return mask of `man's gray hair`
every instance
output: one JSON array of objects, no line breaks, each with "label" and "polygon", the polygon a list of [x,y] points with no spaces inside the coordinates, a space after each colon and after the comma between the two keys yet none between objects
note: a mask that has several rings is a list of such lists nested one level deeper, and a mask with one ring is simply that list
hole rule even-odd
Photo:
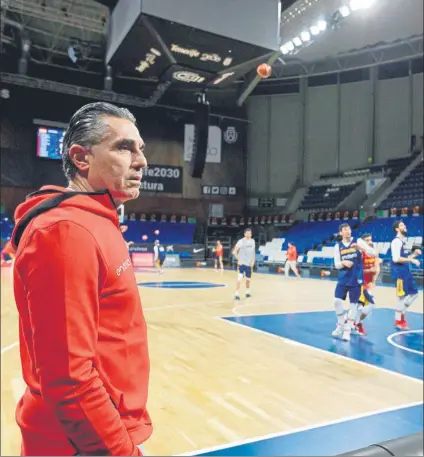
[{"label": "man's gray hair", "polygon": [[95,145],[100,143],[104,139],[108,132],[108,125],[105,121],[105,117],[114,117],[128,120],[136,125],[136,120],[134,116],[128,109],[119,107],[109,103],[101,102],[96,102],[85,105],[81,108],[72,116],[67,130],[64,136],[62,153],[63,169],[66,176],[69,180],[75,179],[78,169],[70,158],[69,153],[70,148],[74,145],[79,145],[89,150]]}]

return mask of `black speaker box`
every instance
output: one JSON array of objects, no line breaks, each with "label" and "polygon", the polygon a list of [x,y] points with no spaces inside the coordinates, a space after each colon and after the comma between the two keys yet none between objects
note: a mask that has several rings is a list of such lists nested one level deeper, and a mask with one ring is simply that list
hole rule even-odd
[{"label": "black speaker box", "polygon": [[205,101],[197,104],[196,108],[195,117],[194,139],[193,146],[193,152],[189,168],[189,174],[194,178],[201,178],[204,170],[206,159],[208,144],[209,123],[210,107],[209,103]]}]

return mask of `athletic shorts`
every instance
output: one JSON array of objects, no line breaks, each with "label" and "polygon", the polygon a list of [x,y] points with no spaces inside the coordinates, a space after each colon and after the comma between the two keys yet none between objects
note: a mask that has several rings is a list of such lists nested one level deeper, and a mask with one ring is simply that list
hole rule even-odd
[{"label": "athletic shorts", "polygon": [[335,297],[342,300],[346,300],[346,299],[349,294],[349,299],[350,303],[360,303],[365,306],[370,304],[374,304],[374,300],[373,296],[369,292],[369,291],[365,289],[363,285],[348,286],[337,284],[335,291]]},{"label": "athletic shorts", "polygon": [[395,272],[394,276],[396,280],[396,287],[397,297],[401,297],[418,294],[417,286],[414,278],[412,274],[408,269],[404,272],[400,273]]},{"label": "athletic shorts", "polygon": [[252,269],[250,266],[244,265],[239,265],[239,273],[244,275],[247,279],[250,279],[252,274]]},{"label": "athletic shorts", "polygon": [[158,258],[160,259],[156,259],[158,260],[156,261],[159,266],[163,266],[165,259],[166,258]]}]

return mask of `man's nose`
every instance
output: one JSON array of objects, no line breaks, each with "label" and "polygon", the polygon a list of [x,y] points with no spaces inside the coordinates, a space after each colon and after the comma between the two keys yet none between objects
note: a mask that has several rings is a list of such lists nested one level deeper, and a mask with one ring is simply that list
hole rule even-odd
[{"label": "man's nose", "polygon": [[143,152],[142,153],[141,151],[136,154],[135,155],[133,163],[133,167],[136,168],[146,168],[147,166],[147,160]]}]

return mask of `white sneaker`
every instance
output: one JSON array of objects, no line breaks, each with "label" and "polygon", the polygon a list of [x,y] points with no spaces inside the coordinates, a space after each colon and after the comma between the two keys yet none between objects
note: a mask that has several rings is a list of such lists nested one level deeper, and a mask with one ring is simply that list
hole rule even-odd
[{"label": "white sneaker", "polygon": [[246,298],[250,298],[251,296],[251,294],[250,293],[246,293]]},{"label": "white sneaker", "polygon": [[344,341],[348,341],[346,342],[350,341],[351,337],[351,332],[347,330],[345,331],[343,331],[342,340]]},{"label": "white sneaker", "polygon": [[343,326],[338,324],[336,328],[332,333],[332,337],[337,338],[341,338],[343,334],[343,330],[344,330]]},{"label": "white sneaker", "polygon": [[239,294],[235,294],[234,297],[235,300],[240,300],[240,295]]}]

